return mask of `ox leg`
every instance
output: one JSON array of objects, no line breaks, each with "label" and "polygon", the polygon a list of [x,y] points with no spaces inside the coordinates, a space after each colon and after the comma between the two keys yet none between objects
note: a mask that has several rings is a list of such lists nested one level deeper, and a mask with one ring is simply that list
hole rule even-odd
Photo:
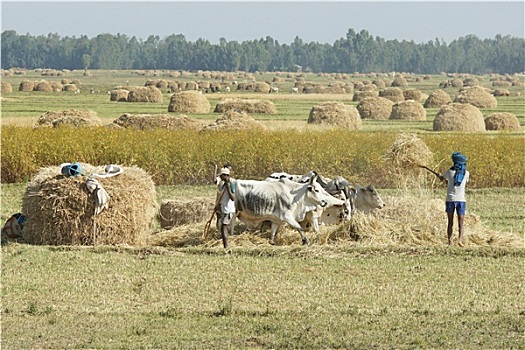
[{"label": "ox leg", "polygon": [[272,222],[271,224],[271,228],[272,232],[271,233],[270,244],[274,245],[275,243],[275,237],[277,232],[280,227],[280,224]]},{"label": "ox leg", "polygon": [[308,240],[306,236],[305,236],[301,226],[295,219],[291,217],[287,217],[286,220],[287,223],[298,231],[301,237],[303,246],[304,245],[308,245]]}]

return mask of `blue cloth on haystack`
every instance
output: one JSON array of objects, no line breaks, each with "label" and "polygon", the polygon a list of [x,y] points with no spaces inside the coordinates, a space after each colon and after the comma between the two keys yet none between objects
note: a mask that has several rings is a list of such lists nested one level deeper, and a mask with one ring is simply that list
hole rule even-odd
[{"label": "blue cloth on haystack", "polygon": [[454,185],[457,186],[461,185],[462,181],[463,181],[466,170],[467,157],[459,152],[454,152],[451,157],[454,164],[450,169],[455,171],[454,181]]}]

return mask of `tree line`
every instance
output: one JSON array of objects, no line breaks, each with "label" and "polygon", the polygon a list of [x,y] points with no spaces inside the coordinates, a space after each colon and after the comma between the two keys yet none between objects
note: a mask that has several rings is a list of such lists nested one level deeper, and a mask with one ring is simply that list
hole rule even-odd
[{"label": "tree line", "polygon": [[356,31],[350,28],[345,35],[331,44],[314,42],[306,43],[297,36],[291,44],[282,44],[270,37],[240,42],[231,41],[221,38],[218,44],[211,44],[208,40],[199,39],[194,42],[188,41],[183,34],[175,34],[162,38],[152,34],[145,40],[120,34],[100,34],[91,38],[84,35],[77,37],[63,37],[51,33],[46,36],[19,35],[16,31],[7,30],[1,33],[1,68],[6,69],[12,68],[91,69],[113,69],[117,70],[144,69],[232,71],[303,71],[341,73],[361,73],[394,71],[421,74],[436,74],[448,72],[479,74],[498,73],[513,73],[525,71],[525,38],[497,35],[493,38],[481,39],[472,34],[455,40],[448,44],[437,39],[418,44],[413,41],[388,40],[370,35],[367,30]]}]

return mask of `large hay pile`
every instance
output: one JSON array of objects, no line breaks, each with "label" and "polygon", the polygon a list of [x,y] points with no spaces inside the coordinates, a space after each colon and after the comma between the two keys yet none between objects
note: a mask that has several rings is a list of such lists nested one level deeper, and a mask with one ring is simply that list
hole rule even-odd
[{"label": "large hay pile", "polygon": [[459,95],[454,99],[454,102],[462,103],[466,103],[470,104],[479,108],[490,108],[494,109],[497,108],[497,102],[496,98],[489,93],[486,89],[480,86],[472,86],[474,87],[466,88],[461,91]]},{"label": "large hay pile", "polygon": [[32,81],[26,80],[25,80],[21,82],[19,86],[19,91],[22,92],[30,92],[34,90],[36,83]]},{"label": "large hay pile", "polygon": [[1,85],[1,93],[9,93],[13,92],[12,85],[9,83],[3,82],[2,80]]},{"label": "large hay pile", "polygon": [[110,91],[110,101],[125,102],[127,102],[127,99],[129,94],[129,90],[123,89],[115,89]]},{"label": "large hay pile", "polygon": [[149,86],[147,87],[141,87],[134,89],[130,91],[127,97],[127,102],[141,102],[162,103],[163,101],[163,96],[161,91],[157,87],[153,86]]},{"label": "large hay pile", "polygon": [[425,109],[426,108],[440,108],[445,105],[452,102],[450,95],[445,91],[440,89],[437,90],[433,91],[426,100],[424,104]]},{"label": "large hay pile", "polygon": [[483,116],[480,110],[473,105],[461,103],[454,103],[443,106],[438,112],[433,123],[433,131],[453,131],[476,132],[485,131],[485,124]]},{"label": "large hay pile", "polygon": [[34,88],[34,91],[45,92],[53,92],[53,88],[52,86],[49,82],[45,81],[39,81]]},{"label": "large hay pile", "polygon": [[367,90],[363,91],[355,91],[352,99],[354,102],[358,102],[363,100],[366,98],[374,98],[379,97],[379,95],[378,91],[372,90]]},{"label": "large hay pile", "polygon": [[366,119],[387,120],[390,116],[392,110],[393,102],[388,99],[381,97],[377,97],[373,98],[366,98],[359,102],[357,108],[362,119]]},{"label": "large hay pile", "polygon": [[190,118],[184,115],[176,116],[165,114],[152,115],[146,114],[139,114],[135,115],[126,113],[113,121],[114,124],[125,128],[130,128],[142,130],[151,129],[157,129],[159,128],[173,130],[200,130],[204,125],[202,121]]},{"label": "large hay pile", "polygon": [[202,129],[203,131],[210,130],[250,130],[254,129],[267,130],[266,126],[258,122],[248,115],[245,111],[231,109],[226,111],[223,115],[214,122],[206,126]]},{"label": "large hay pile", "polygon": [[251,99],[253,100],[243,99],[229,98],[225,100],[218,102],[215,108],[214,112],[223,113],[231,109],[243,111],[247,113],[274,114],[277,112],[276,107],[274,103],[268,100],[259,100]]},{"label": "large hay pile", "polygon": [[403,90],[404,99],[407,100],[413,100],[417,102],[419,102],[422,98],[422,94],[420,90],[414,89],[405,89],[407,90]]},{"label": "large hay pile", "polygon": [[34,127],[57,127],[61,126],[80,127],[89,127],[102,125],[102,122],[95,111],[87,110],[78,110],[70,109],[72,110],[56,111],[49,111],[41,115]]},{"label": "large hay pile", "polygon": [[161,228],[166,229],[170,229],[176,226],[199,223],[209,220],[213,212],[214,202],[214,198],[203,197],[201,198],[193,198],[189,200],[180,199],[176,200],[164,200],[161,204],[158,216]]},{"label": "large hay pile", "polygon": [[168,108],[168,112],[187,113],[208,113],[211,107],[210,103],[206,97],[199,92],[195,91],[182,91],[171,96],[170,101]]},{"label": "large hay pile", "polygon": [[73,92],[77,91],[77,86],[74,84],[65,84],[62,89],[63,91],[72,92]]},{"label": "large hay pile", "polygon": [[403,90],[397,87],[388,87],[390,88],[386,88],[383,90],[379,91],[379,96],[388,99],[393,102],[396,103],[400,102],[405,100]]},{"label": "large hay pile", "polygon": [[505,112],[501,112],[499,113],[495,113],[488,115],[485,119],[485,124],[486,130],[507,131],[517,131],[521,130],[521,126],[518,118],[514,114]]},{"label": "large hay pile", "polygon": [[[27,218],[22,232],[25,240],[31,244],[62,245],[124,244],[133,245],[143,245],[150,236],[157,206],[155,186],[150,176],[142,169],[135,167],[124,167],[123,174],[98,180],[110,197],[108,209],[104,209],[100,214],[94,216],[95,206],[95,196],[87,191],[86,182],[87,176],[66,177],[60,174],[60,168],[55,166],[40,169],[36,176],[28,183],[23,197],[22,212]],[[104,173],[104,167],[95,167],[88,164],[81,164],[88,175],[92,173]]]},{"label": "large hay pile", "polygon": [[358,111],[355,107],[338,102],[324,102],[311,108],[307,123],[312,124],[317,124],[332,125],[351,130],[358,130],[362,128],[362,122]]},{"label": "large hay pile", "polygon": [[401,76],[397,76],[393,81],[391,84],[392,87],[404,87],[408,86],[408,83],[405,78]]},{"label": "large hay pile", "polygon": [[414,134],[406,133],[400,133],[383,157],[383,160],[393,164],[395,168],[412,168],[418,165],[424,165],[432,163],[434,157],[432,152],[425,143],[425,142]]},{"label": "large hay pile", "polygon": [[426,111],[422,105],[418,102],[411,100],[409,101],[404,101],[397,103],[392,106],[392,110],[391,114],[389,118],[392,119],[402,120],[421,121],[426,121]]}]

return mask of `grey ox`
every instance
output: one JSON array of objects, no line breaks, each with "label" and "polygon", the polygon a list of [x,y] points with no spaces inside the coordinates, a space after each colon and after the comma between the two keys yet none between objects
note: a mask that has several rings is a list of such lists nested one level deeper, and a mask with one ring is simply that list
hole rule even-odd
[{"label": "grey ox", "polygon": [[342,206],[345,201],[337,198],[327,193],[317,181],[317,174],[306,184],[291,181],[286,178],[275,181],[235,180],[236,187],[235,202],[238,214],[238,218],[246,224],[252,226],[256,226],[264,221],[270,221],[272,229],[270,243],[274,245],[276,232],[283,224],[287,223],[298,231],[301,237],[303,246],[309,243],[299,222],[303,221],[307,213],[315,210],[319,207],[327,208],[336,205]]}]

